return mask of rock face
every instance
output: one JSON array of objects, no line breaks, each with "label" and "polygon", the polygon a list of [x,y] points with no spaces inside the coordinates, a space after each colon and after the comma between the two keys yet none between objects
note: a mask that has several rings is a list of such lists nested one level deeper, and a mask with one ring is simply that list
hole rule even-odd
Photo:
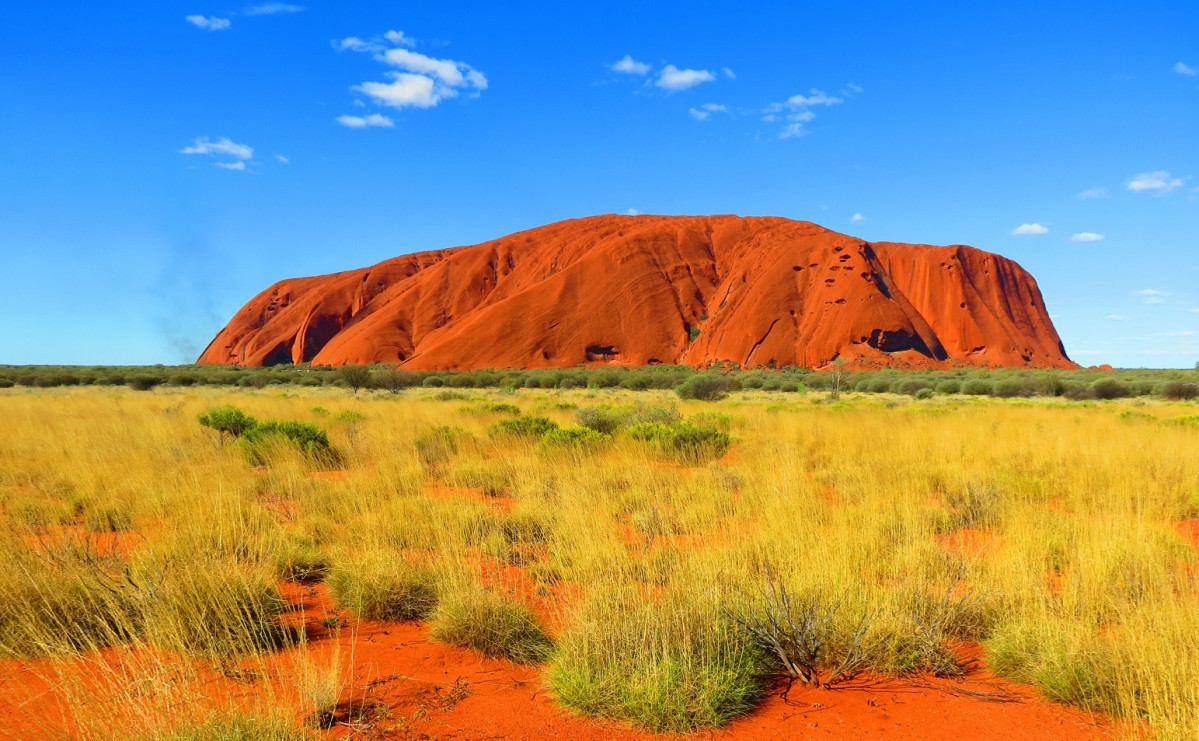
[{"label": "rock face", "polygon": [[853,367],[945,368],[957,365],[1076,368],[1067,356],[1032,276],[1008,259],[969,247],[870,243],[805,222],[772,217],[682,217],[605,215],[555,223],[477,245],[406,255],[364,269],[278,282],[247,303],[204,351],[198,363],[261,365],[307,362],[332,365],[383,362],[411,369],[527,368],[602,363],[632,365],[734,361],[743,367],[797,365],[816,369],[842,357]]}]

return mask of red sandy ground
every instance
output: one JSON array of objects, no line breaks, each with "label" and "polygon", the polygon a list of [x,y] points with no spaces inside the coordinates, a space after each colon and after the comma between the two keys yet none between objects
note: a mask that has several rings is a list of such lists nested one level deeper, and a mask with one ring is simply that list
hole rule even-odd
[{"label": "red sandy ground", "polygon": [[[347,687],[330,734],[334,738],[424,739],[662,739],[619,723],[582,718],[555,703],[538,669],[482,657],[474,652],[431,641],[422,623],[382,624],[356,621],[333,608],[322,586],[312,588],[288,587],[288,598],[304,608],[290,617],[308,626],[310,652],[322,666],[338,651],[344,678],[353,677],[352,687]],[[1110,737],[1116,729],[1112,722],[1041,700],[1032,689],[998,679],[978,668],[961,681],[931,679],[881,680],[833,690],[777,686],[754,713],[722,729],[694,735],[722,739],[791,738],[801,735],[825,735],[846,738],[950,739],[969,738],[1022,739],[1076,739]],[[38,662],[0,661],[0,732],[12,740],[45,738],[33,719],[51,724],[60,711],[59,703],[45,693],[45,665]],[[255,686],[212,673],[203,679],[205,695],[230,696],[249,703]],[[277,668],[286,668],[296,659],[297,651],[282,651],[268,659]],[[319,622],[330,614],[342,617],[342,628],[333,631]],[[972,696],[970,692],[1001,696],[1003,701]]]}]

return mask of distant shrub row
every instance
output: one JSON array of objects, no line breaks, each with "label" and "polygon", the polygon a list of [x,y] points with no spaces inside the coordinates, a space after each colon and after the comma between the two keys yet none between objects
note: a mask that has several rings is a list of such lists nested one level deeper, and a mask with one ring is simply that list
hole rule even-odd
[{"label": "distant shrub row", "polygon": [[574,368],[530,370],[402,371],[386,365],[341,367],[280,365],[267,368],[243,368],[235,366],[0,366],[0,389],[18,387],[48,388],[86,385],[125,386],[146,391],[159,386],[185,387],[203,385],[260,388],[279,385],[344,387],[353,390],[375,389],[397,394],[409,388],[470,389],[482,388],[597,389],[611,388],[675,390],[682,399],[715,400],[735,391],[752,390],[786,393],[825,390],[904,394],[921,397],[955,394],[1004,398],[1046,396],[1074,399],[1104,399],[1153,396],[1170,399],[1189,400],[1199,398],[1199,373],[1182,370],[1073,370],[967,369],[905,372],[897,370],[833,373],[790,367],[780,369],[700,371],[687,366],[661,365],[638,368]]}]

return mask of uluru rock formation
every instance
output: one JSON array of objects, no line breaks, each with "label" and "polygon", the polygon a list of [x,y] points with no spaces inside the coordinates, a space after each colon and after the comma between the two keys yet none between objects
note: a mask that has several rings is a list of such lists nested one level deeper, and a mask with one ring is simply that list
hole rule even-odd
[{"label": "uluru rock formation", "polygon": [[689,217],[605,215],[559,222],[476,245],[405,255],[363,269],[278,282],[248,302],[200,355],[199,363],[258,365],[307,362],[332,365],[384,362],[411,369],[531,368],[599,363],[634,365],[734,361],[744,367],[797,365],[817,369],[840,357],[856,367],[944,368],[957,365],[1056,368],[1077,367],[1068,358],[1032,276],[1011,260],[964,245],[934,246],[864,241],[811,223],[774,217],[701,216]]}]

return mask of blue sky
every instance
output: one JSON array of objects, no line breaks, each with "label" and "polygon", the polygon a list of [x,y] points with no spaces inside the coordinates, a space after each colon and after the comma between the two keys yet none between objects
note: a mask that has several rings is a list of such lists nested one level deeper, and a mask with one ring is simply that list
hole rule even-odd
[{"label": "blue sky", "polygon": [[1193,367],[1199,353],[1199,2],[684,3],[649,10],[646,3],[262,3],[215,0],[56,4],[6,0],[0,14],[0,363],[174,363],[190,361],[245,300],[277,279],[361,267],[401,253],[474,243],[560,219],[612,212],[772,215],[809,220],[865,239],[972,245],[1014,258],[1036,276],[1070,355],[1083,365]]}]

